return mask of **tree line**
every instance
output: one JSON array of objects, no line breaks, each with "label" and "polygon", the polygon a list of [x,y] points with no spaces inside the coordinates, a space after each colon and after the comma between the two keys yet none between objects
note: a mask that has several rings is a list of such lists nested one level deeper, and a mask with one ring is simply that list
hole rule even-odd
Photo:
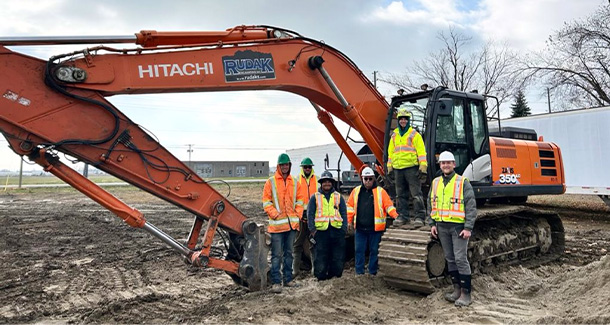
[{"label": "tree line", "polygon": [[[511,110],[511,117],[525,116],[531,114],[524,93],[528,88],[542,89],[554,98],[552,110],[556,111],[587,107],[610,106],[610,5],[603,5],[585,19],[567,23],[549,37],[544,50],[532,53],[519,53],[506,45],[489,41],[472,51],[466,50],[473,39],[452,27],[447,31],[439,33],[437,37],[443,44],[442,48],[423,59],[415,62],[402,73],[390,73],[381,75],[380,80],[395,87],[409,91],[419,91],[422,84],[443,86],[460,91],[470,91],[476,89],[479,93],[492,95],[498,98],[499,105],[512,101]],[[498,105],[490,105],[487,112],[488,116],[498,114]]]}]

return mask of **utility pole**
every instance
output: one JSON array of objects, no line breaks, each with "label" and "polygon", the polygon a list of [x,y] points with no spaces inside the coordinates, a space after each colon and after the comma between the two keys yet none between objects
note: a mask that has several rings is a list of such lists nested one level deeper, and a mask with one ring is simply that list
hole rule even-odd
[{"label": "utility pole", "polygon": [[20,166],[19,177],[18,188],[20,189],[22,188],[22,184],[23,168],[23,157],[20,157]]},{"label": "utility pole", "polygon": [[189,155],[189,160],[188,158],[189,165],[191,161],[191,154],[194,150],[191,148],[195,145],[193,144],[188,144],[187,146],[189,147],[187,151]]},{"label": "utility pole", "polygon": [[373,79],[375,88],[377,88],[376,81],[377,83],[377,75],[378,71],[373,71]]}]

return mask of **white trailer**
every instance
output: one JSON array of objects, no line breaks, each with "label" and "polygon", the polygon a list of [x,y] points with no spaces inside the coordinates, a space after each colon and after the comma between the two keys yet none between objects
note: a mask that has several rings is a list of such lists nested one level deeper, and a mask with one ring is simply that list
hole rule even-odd
[{"label": "white trailer", "polygon": [[546,141],[555,143],[560,147],[564,165],[566,185],[566,193],[576,194],[599,195],[610,207],[610,174],[606,169],[610,159],[610,147],[607,143],[610,139],[610,107],[584,109],[544,114],[518,118],[505,119],[501,121],[502,128],[507,127],[513,127],[533,129]]}]

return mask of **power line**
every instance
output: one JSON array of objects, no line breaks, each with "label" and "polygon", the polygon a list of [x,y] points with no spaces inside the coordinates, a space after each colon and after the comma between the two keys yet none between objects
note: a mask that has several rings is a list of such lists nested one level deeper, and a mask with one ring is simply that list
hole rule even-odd
[{"label": "power line", "polygon": [[208,147],[204,146],[186,145],[171,145],[167,146],[163,146],[166,148],[178,149],[182,149],[186,146],[190,147],[189,148],[188,150],[198,149],[201,150],[286,150],[286,148],[282,148],[276,147],[277,148],[269,147]]}]

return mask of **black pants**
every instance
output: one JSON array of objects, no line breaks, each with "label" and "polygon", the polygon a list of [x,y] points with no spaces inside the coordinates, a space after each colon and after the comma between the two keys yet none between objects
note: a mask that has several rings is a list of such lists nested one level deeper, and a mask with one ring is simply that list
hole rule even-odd
[{"label": "black pants", "polygon": [[314,263],[314,274],[318,280],[326,280],[335,277],[341,277],[343,272],[345,255],[345,232],[341,229],[335,228],[329,225],[328,229],[323,231],[317,230],[314,236],[316,243],[314,247],[315,252]]},{"label": "black pants", "polygon": [[[307,222],[302,219],[300,223],[300,229],[295,240],[293,250],[293,273],[295,276],[300,273],[302,257],[305,248],[311,251],[310,247],[309,238],[310,233]],[[306,211],[305,209],[303,216],[306,217]]]},{"label": "black pants", "polygon": [[399,217],[405,220],[410,220],[409,205],[409,194],[413,201],[414,217],[423,221],[425,220],[425,208],[418,171],[419,171],[418,166],[414,166],[402,169],[394,169],[395,183],[396,193],[398,206],[397,207],[397,212],[399,213]]}]

